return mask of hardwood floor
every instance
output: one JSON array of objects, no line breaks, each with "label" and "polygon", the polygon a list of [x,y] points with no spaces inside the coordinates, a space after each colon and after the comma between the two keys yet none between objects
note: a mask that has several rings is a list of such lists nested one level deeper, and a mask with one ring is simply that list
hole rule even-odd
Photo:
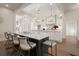
[{"label": "hardwood floor", "polygon": [[[57,45],[57,49],[58,47],[57,52],[57,56],[79,56],[79,46],[77,41],[75,37],[69,36],[67,36],[65,40],[64,38],[62,43]],[[50,47],[49,49],[49,53],[52,53],[50,51]],[[53,50],[54,50],[54,49],[53,48]]]},{"label": "hardwood floor", "polygon": [[[64,42],[57,44],[57,49],[58,47],[57,52],[57,56],[79,56],[79,45],[77,44],[79,44],[75,37],[67,36],[65,40],[64,38],[63,41]],[[5,49],[7,48],[6,41],[0,41],[0,56],[16,56],[16,54],[14,52],[14,48],[9,49]],[[51,54],[50,48],[51,49],[50,47],[48,50],[48,52]],[[52,48],[53,52],[53,56],[55,53],[54,48],[53,50]],[[15,52],[16,52],[16,51],[15,50]]]}]

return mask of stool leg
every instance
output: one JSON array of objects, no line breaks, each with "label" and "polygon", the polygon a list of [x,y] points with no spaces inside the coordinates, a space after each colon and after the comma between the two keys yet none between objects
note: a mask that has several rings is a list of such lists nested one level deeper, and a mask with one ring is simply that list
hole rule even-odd
[{"label": "stool leg", "polygon": [[38,51],[36,46],[35,48],[35,56],[39,56],[37,54]]},{"label": "stool leg", "polygon": [[36,56],[35,55],[36,50],[35,52],[36,48],[37,47],[33,48],[32,53],[33,53],[32,56]]},{"label": "stool leg", "polygon": [[55,46],[55,56],[57,56],[57,43]]},{"label": "stool leg", "polygon": [[53,49],[52,51],[53,47],[51,45],[51,56],[53,56]]},{"label": "stool leg", "polygon": [[41,47],[42,47],[41,51],[42,49],[41,53],[43,57],[43,43]]},{"label": "stool leg", "polygon": [[52,43],[51,41],[51,56],[53,56],[53,51],[52,48],[53,50]]},{"label": "stool leg", "polygon": [[28,56],[30,56],[30,49],[28,52]]}]

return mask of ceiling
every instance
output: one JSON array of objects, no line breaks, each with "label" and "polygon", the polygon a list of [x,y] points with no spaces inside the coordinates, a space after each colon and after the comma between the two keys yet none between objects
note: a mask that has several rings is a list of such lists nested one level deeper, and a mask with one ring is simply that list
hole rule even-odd
[{"label": "ceiling", "polygon": [[[49,7],[48,3],[32,3],[34,4],[30,3],[0,3],[0,6],[5,7],[12,10],[16,10],[20,8],[25,8],[23,7],[28,6],[27,9],[28,10],[33,10],[35,8],[39,8],[41,5],[41,8],[44,8],[42,9],[46,8],[44,11],[49,8],[50,10],[50,5]],[[73,6],[77,6],[79,5],[75,3],[56,3],[57,8],[62,12],[66,12],[73,9]],[[4,5],[8,4],[8,7]],[[45,6],[46,4],[47,8],[43,6]],[[78,8],[79,8],[78,6],[77,9]],[[30,6],[29,7],[29,5],[30,5]],[[39,7],[39,5],[40,5],[40,6]]]},{"label": "ceiling", "polygon": [[[31,4],[25,8],[23,10],[27,12],[28,14],[28,12],[34,15],[38,13],[37,9],[38,10],[39,8],[40,11],[38,12],[42,15],[40,16],[49,16],[51,13],[51,6],[53,10],[52,14],[55,14],[53,13],[57,14],[60,13],[58,14],[62,13],[66,13],[71,10],[79,8],[79,4],[75,3],[54,3],[51,5],[48,3],[38,3],[36,4]],[[77,6],[77,7],[76,8],[76,6]]]},{"label": "ceiling", "polygon": [[[0,3],[0,6],[3,7],[7,8],[11,10],[16,10],[22,7],[29,5],[29,3]],[[6,6],[7,5],[9,6]]]},{"label": "ceiling", "polygon": [[64,12],[64,13],[69,11],[73,9],[74,9],[74,7],[78,6],[77,8],[79,8],[78,3],[77,5],[77,3],[58,3],[56,4],[60,10]]},{"label": "ceiling", "polygon": [[[38,3],[36,4],[32,4],[28,6],[23,9],[22,10],[26,12],[35,16],[41,16],[39,17],[50,16],[52,13],[52,15],[60,13],[60,12],[57,7],[56,4],[49,5],[51,4],[47,3]],[[51,12],[51,7],[53,10]]]}]

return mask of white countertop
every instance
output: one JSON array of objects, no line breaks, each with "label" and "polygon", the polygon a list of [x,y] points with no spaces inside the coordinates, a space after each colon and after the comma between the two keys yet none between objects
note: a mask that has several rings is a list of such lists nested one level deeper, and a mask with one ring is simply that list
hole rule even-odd
[{"label": "white countertop", "polygon": [[33,38],[39,40],[43,39],[44,38],[49,37],[49,39],[58,40],[56,41],[62,42],[62,32],[60,31],[45,31],[33,30],[33,31],[22,33],[17,33],[31,38]]},{"label": "white countertop", "polygon": [[35,39],[40,40],[47,37],[49,36],[43,33],[37,32],[33,33],[35,32],[30,33],[32,32],[28,33],[18,33],[16,34],[21,34],[21,35],[29,37]]}]

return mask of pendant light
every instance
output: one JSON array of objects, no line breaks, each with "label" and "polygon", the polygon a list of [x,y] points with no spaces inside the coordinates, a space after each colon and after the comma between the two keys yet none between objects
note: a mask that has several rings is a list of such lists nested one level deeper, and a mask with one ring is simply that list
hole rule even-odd
[{"label": "pendant light", "polygon": [[37,13],[36,14],[36,21],[38,21],[39,17],[40,12],[39,14],[40,10],[38,9],[36,9]]},{"label": "pendant light", "polygon": [[58,28],[58,26],[56,22],[57,22],[57,19],[56,18],[57,18],[55,14],[55,22],[55,23],[53,28],[56,29]]},{"label": "pendant light", "polygon": [[[55,22],[53,28],[56,29],[58,28],[56,21],[57,23],[57,17],[55,13],[54,18]],[[51,17],[53,17],[52,12],[52,3],[50,3],[51,7]],[[53,20],[53,19],[52,18],[52,20]]]},{"label": "pendant light", "polygon": [[37,25],[37,29],[40,30],[41,28],[39,17],[40,11],[40,9],[37,9],[37,20],[36,18]]}]

